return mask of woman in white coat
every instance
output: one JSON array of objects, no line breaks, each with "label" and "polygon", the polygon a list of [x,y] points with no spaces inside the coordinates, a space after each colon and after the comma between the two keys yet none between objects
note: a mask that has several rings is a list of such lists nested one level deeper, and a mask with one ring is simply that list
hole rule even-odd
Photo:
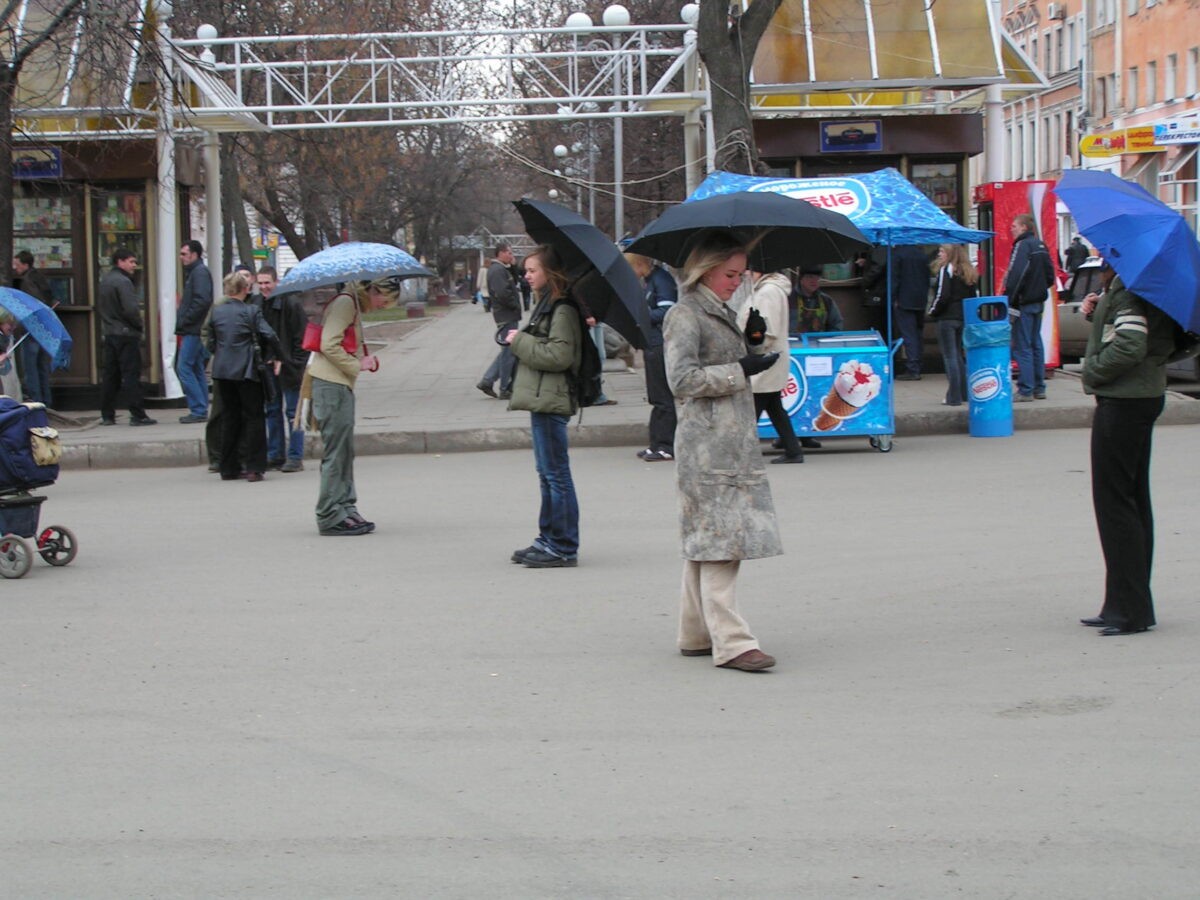
[{"label": "woman in white coat", "polygon": [[759,346],[750,346],[727,303],[743,279],[747,262],[744,248],[727,232],[715,232],[694,248],[683,268],[679,301],[668,313],[664,324],[667,376],[673,394],[680,404],[675,441],[676,471],[684,563],[678,645],[683,656],[711,656],[716,666],[755,672],[775,665],[775,659],[764,653],[735,606],[735,583],[741,560],[782,554],[773,504],[756,433],[754,406],[749,377],[769,368],[778,357]]},{"label": "woman in white coat", "polygon": [[782,392],[788,381],[790,358],[788,339],[788,296],[791,290],[791,281],[788,273],[780,272],[767,274],[751,272],[754,283],[753,295],[740,311],[738,318],[739,325],[745,329],[751,311],[757,311],[766,324],[765,351],[780,353],[780,358],[767,370],[751,378],[756,418],[766,411],[778,435],[777,445],[781,445],[785,451],[783,456],[776,457],[772,462],[777,464],[804,463],[803,451],[782,402]]}]

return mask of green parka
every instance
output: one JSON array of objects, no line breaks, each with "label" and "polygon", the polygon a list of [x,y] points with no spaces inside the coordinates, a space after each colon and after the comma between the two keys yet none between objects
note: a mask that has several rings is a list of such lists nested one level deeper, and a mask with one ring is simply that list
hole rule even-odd
[{"label": "green parka", "polygon": [[535,309],[527,326],[516,335],[511,343],[511,350],[517,361],[509,409],[571,416],[577,411],[577,400],[572,387],[572,374],[577,374],[581,366],[583,333],[579,313],[571,304],[542,298]]},{"label": "green parka", "polygon": [[1083,362],[1083,385],[1085,393],[1112,398],[1150,398],[1164,395],[1166,387],[1165,361],[1174,349],[1174,325],[1167,315],[1126,288],[1119,277],[1115,277],[1093,311],[1092,328]]}]

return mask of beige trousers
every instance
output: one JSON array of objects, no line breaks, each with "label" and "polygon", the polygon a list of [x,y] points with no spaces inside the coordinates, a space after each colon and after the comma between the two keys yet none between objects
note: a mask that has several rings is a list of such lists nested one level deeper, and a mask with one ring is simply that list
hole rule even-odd
[{"label": "beige trousers", "polygon": [[735,585],[741,561],[697,561],[685,560],[683,569],[678,646],[684,650],[700,650],[712,647],[714,665],[721,665],[752,649],[758,649],[759,645],[736,608]]}]

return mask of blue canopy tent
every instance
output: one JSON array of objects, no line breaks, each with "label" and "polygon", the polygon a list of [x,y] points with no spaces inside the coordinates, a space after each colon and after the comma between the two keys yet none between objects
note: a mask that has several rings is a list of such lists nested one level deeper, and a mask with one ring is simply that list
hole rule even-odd
[{"label": "blue canopy tent", "polygon": [[873,243],[888,247],[888,301],[886,311],[887,343],[892,346],[891,282],[891,247],[900,245],[944,243],[978,243],[993,236],[991,232],[968,228],[957,224],[894,168],[885,168],[875,172],[837,177],[803,178],[782,178],[746,176],[717,171],[709,175],[687,200],[692,201],[719,194],[741,191],[756,192],[776,192],[845,214]]}]

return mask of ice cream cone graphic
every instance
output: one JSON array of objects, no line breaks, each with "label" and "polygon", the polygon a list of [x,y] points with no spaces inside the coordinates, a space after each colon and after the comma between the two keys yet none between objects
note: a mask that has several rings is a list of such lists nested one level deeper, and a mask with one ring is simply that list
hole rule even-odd
[{"label": "ice cream cone graphic", "polygon": [[881,381],[870,364],[851,359],[840,366],[828,393],[821,403],[821,410],[813,424],[815,431],[830,431],[839,426],[842,421],[855,415],[880,393]]}]

